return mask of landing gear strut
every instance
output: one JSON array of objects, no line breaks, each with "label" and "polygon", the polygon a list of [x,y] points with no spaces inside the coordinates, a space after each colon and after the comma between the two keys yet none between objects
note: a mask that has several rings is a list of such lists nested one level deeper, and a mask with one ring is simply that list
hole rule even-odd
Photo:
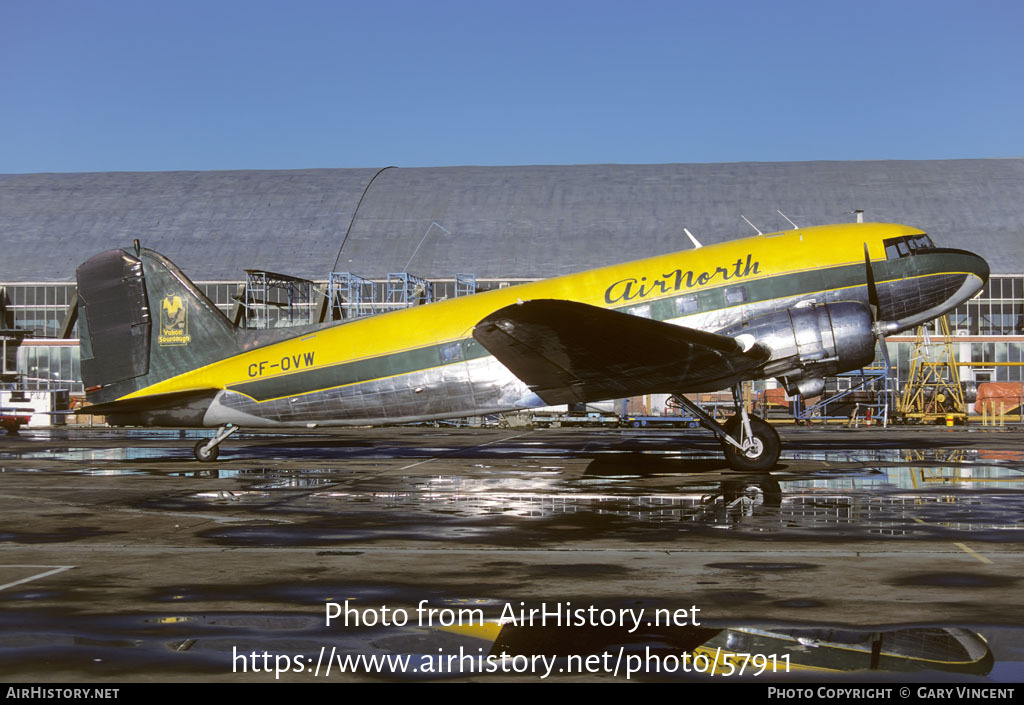
[{"label": "landing gear strut", "polygon": [[196,459],[201,462],[211,462],[216,460],[219,454],[219,445],[238,429],[239,427],[232,424],[227,424],[224,426],[220,427],[213,438],[209,439],[203,439],[197,442],[194,447],[194,454]]},{"label": "landing gear strut", "polygon": [[732,389],[736,412],[724,425],[719,423],[698,406],[680,394],[674,398],[691,413],[699,419],[704,427],[712,431],[720,440],[726,461],[731,469],[744,472],[768,470],[776,464],[780,455],[781,443],[779,436],[773,427],[758,417],[748,414],[742,402],[742,397],[739,385],[734,385]]}]

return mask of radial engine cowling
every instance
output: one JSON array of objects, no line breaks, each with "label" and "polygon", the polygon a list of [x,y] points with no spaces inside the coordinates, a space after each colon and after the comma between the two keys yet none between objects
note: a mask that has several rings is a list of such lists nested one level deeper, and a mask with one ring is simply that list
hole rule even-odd
[{"label": "radial engine cowling", "polygon": [[764,377],[778,377],[790,394],[798,393],[805,398],[819,394],[823,387],[823,377],[866,366],[874,360],[875,344],[870,313],[866,306],[858,302],[840,302],[829,304],[816,304],[794,308],[757,317],[719,332],[728,336],[750,335],[771,349],[772,354],[764,369]]}]

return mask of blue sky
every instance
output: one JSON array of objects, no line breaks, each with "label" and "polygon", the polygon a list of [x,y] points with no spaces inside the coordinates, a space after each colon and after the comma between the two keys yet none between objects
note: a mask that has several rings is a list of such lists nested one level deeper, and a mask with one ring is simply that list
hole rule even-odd
[{"label": "blue sky", "polygon": [[432,0],[312,1],[0,0],[0,173],[59,171],[262,169],[336,167],[769,161],[1023,157],[1024,95],[1024,3],[1017,0],[946,2],[731,1]]}]

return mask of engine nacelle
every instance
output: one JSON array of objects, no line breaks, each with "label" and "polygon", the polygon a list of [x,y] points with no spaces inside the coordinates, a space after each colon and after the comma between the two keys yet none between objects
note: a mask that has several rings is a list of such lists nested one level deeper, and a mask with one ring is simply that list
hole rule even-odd
[{"label": "engine nacelle", "polygon": [[866,306],[858,302],[840,302],[829,304],[816,304],[763,315],[717,332],[729,336],[750,335],[771,349],[772,355],[763,368],[764,377],[778,377],[789,394],[798,394],[805,398],[820,394],[824,385],[822,377],[866,366],[874,360],[875,344],[870,313]]}]

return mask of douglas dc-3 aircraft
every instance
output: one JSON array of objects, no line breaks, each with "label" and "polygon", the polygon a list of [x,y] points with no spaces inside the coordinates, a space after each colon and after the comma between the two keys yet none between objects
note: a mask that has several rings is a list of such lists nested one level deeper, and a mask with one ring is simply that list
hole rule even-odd
[{"label": "douglas dc-3 aircraft", "polygon": [[[738,395],[741,380],[777,377],[789,393],[810,397],[822,392],[824,377],[872,363],[877,339],[915,326],[947,312],[979,291],[990,274],[986,260],[968,251],[938,248],[923,231],[896,224],[865,223],[813,227],[747,238],[358,319],[285,329],[251,330],[235,327],[174,264],[158,253],[138,247],[103,252],[77,268],[82,375],[92,410],[121,425],[219,427],[214,437],[197,442],[194,455],[202,462],[216,459],[220,443],[239,427],[306,427],[400,423],[494,413],[572,402],[587,402],[653,393],[672,393],[718,437],[731,468],[760,471],[774,466],[780,454],[780,437],[770,425],[745,411]],[[733,388],[737,414],[721,425],[682,394]]]}]

